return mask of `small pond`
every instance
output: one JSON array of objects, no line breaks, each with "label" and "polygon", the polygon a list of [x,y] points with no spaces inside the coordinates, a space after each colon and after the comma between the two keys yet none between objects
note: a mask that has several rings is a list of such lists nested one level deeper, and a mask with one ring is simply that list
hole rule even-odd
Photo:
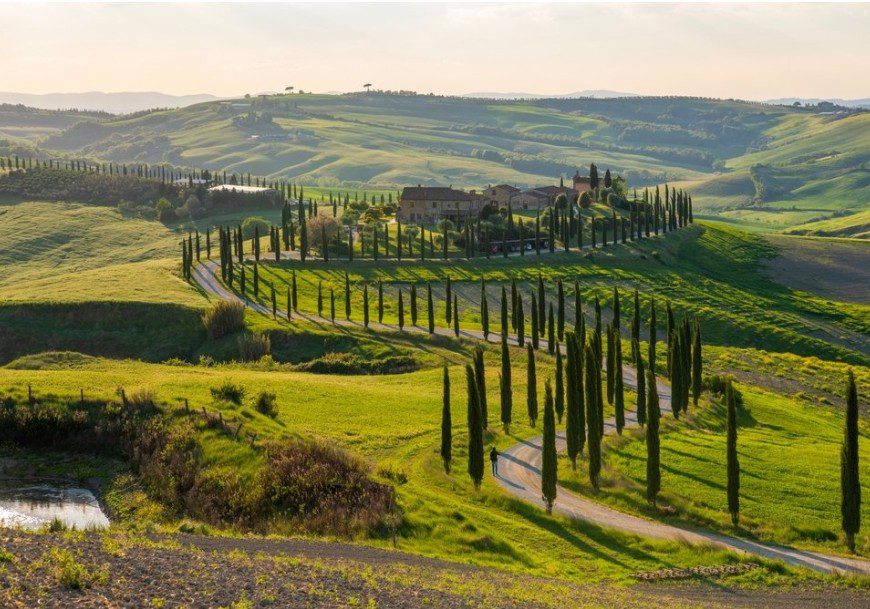
[{"label": "small pond", "polygon": [[50,523],[55,519],[64,523],[67,527],[81,530],[89,528],[104,528],[109,526],[109,521],[92,492],[85,488],[65,486],[52,482],[31,481],[18,483],[6,480],[0,482],[0,526],[36,529]]}]

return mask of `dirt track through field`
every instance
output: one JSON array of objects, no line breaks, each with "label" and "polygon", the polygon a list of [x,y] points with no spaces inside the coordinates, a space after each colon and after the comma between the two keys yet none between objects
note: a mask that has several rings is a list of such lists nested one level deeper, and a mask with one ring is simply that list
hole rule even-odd
[{"label": "dirt track through field", "polygon": [[[779,546],[664,523],[621,512],[583,497],[558,485],[553,511],[564,516],[582,520],[604,527],[644,537],[720,547],[740,554],[750,554],[826,573],[860,573],[870,575],[870,561],[857,558],[843,557]],[[508,492],[543,509],[540,468],[542,459],[541,437],[537,436],[517,444],[502,452],[496,481]],[[242,303],[256,311],[268,316],[272,314],[271,309],[228,290],[217,277],[218,263],[210,260],[201,263],[193,269],[193,277],[201,288],[220,299]],[[659,380],[657,386],[662,414],[671,413],[670,388]],[[497,342],[501,341],[500,333],[491,333],[486,339],[481,331],[460,330],[460,337]],[[624,383],[628,388],[637,389],[637,380],[635,368],[623,366]],[[369,330],[399,332],[396,325],[369,323]],[[333,323],[317,316],[294,313],[294,317],[320,323]],[[625,412],[626,428],[637,426],[636,412]],[[362,327],[362,323],[336,318],[335,325]],[[434,333],[445,336],[453,336],[455,330],[437,326]],[[557,450],[565,450],[565,435],[560,432],[557,436]],[[406,325],[404,331],[426,334],[425,328]],[[605,433],[616,433],[613,419],[605,422]],[[509,336],[509,344],[517,345],[516,337]],[[287,259],[291,253],[284,252],[281,257]],[[540,343],[545,349],[548,343],[542,339]]]}]

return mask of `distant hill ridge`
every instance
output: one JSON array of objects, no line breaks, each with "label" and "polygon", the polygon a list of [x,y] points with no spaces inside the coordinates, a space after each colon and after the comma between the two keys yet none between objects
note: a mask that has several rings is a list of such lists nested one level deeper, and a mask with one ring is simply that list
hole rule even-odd
[{"label": "distant hill ridge", "polygon": [[0,92],[0,103],[18,104],[41,109],[73,109],[99,111],[121,114],[136,112],[153,108],[178,108],[204,102],[215,101],[219,97],[209,94],[174,95],[157,92],[94,92],[34,94],[9,92]]}]

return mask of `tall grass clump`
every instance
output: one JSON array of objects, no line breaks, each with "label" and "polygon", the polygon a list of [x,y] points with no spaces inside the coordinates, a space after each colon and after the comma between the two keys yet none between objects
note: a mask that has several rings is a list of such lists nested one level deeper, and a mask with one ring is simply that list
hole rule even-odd
[{"label": "tall grass clump", "polygon": [[241,330],[244,326],[244,314],[245,308],[242,303],[236,302],[221,301],[216,303],[202,315],[202,321],[207,331],[209,338],[213,339],[217,339]]},{"label": "tall grass clump", "polygon": [[255,334],[246,334],[238,336],[238,348],[239,356],[242,361],[256,361],[271,352],[271,343],[268,335],[259,333]]}]

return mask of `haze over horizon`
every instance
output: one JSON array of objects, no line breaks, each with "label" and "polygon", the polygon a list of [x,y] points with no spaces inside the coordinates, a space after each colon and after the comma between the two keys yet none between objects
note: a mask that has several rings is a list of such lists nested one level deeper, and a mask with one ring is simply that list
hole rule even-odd
[{"label": "haze over horizon", "polygon": [[855,99],[867,97],[866,83],[870,81],[870,40],[862,34],[870,28],[870,9],[865,5],[762,5],[494,4],[288,5],[188,4],[24,5],[0,4],[0,19],[17,27],[4,33],[12,59],[0,74],[0,91],[35,93],[110,91],[159,91],[170,95],[211,94],[222,97],[282,90],[285,85],[317,92],[359,90],[365,81],[384,89],[400,89],[456,95],[485,91],[558,95],[583,90],[615,90],[647,95],[682,95],[759,100],[783,98]]}]

